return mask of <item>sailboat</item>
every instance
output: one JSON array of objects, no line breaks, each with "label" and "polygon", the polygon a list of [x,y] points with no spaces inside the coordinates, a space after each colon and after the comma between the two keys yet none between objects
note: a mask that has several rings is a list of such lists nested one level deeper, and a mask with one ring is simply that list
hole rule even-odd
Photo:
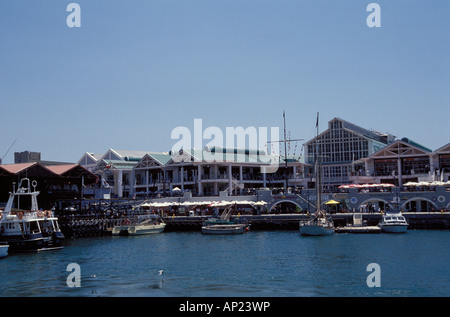
[{"label": "sailboat", "polygon": [[[335,230],[333,221],[332,221],[331,217],[327,216],[326,211],[321,208],[322,196],[322,177],[319,150],[318,141],[316,138],[316,158],[315,162],[316,180],[316,193],[315,212],[310,219],[300,221],[299,226],[300,234],[310,236],[321,236],[333,234]],[[317,119],[316,123],[317,135],[318,137],[318,129],[319,113],[317,113]]]}]

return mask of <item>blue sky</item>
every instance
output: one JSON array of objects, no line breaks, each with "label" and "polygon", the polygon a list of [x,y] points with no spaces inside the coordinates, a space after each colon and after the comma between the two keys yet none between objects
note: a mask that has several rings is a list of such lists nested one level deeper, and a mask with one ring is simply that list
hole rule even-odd
[{"label": "blue sky", "polygon": [[10,145],[17,140],[2,162],[12,164],[14,151],[40,151],[44,160],[76,162],[85,152],[105,153],[109,148],[125,150],[168,151],[176,141],[170,138],[172,129],[181,125],[193,129],[193,118],[202,118],[204,127],[217,126],[225,131],[225,127],[283,127],[283,109],[291,138],[313,138],[316,112],[320,112],[320,130],[324,130],[331,119],[339,117],[365,128],[392,133],[399,138],[407,137],[434,150],[450,142],[450,0],[377,1],[381,9],[381,28],[369,28],[366,24],[368,0],[196,0],[122,1],[104,0],[74,1],[81,6],[81,28],[69,28],[66,24],[68,1],[0,0],[0,105],[2,112],[0,144],[0,157],[4,156]]}]

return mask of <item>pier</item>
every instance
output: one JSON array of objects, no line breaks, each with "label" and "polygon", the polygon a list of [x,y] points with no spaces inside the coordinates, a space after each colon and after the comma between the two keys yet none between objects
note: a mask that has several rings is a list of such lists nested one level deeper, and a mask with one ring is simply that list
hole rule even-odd
[{"label": "pier", "polygon": [[[252,215],[234,216],[230,219],[240,221],[246,221],[251,224],[250,230],[299,230],[299,221],[307,219],[308,215],[304,214],[266,214],[264,215]],[[409,229],[450,229],[450,213],[432,212],[426,213],[403,213],[409,224]],[[167,224],[166,231],[195,231],[200,229],[202,223],[208,217],[196,216],[177,216],[173,217],[164,217],[163,219]],[[340,213],[331,215],[336,227],[344,227],[349,224],[353,224],[353,217],[352,213]],[[381,220],[381,214],[363,214],[363,220],[369,227],[376,226]]]},{"label": "pier", "polygon": [[[122,223],[128,217],[112,218],[97,218],[86,216],[73,216],[60,218],[60,227],[66,237],[70,238],[105,235],[110,235],[113,227]],[[230,220],[243,221],[247,222],[251,225],[250,230],[299,230],[299,221],[307,218],[308,214],[264,214],[262,215],[233,215]],[[450,213],[434,212],[413,213],[402,213],[409,222],[409,229],[450,229]],[[164,216],[163,219],[167,225],[165,229],[166,232],[181,231],[200,231],[203,221],[207,220],[210,216]],[[338,232],[351,231],[362,231],[365,229],[356,229],[351,226],[352,230],[346,230],[347,226],[353,223],[353,217],[352,213],[339,213],[331,215],[336,227]],[[381,214],[368,214],[362,214],[364,224],[371,229],[366,232],[374,232],[370,227],[376,226],[381,219]]]}]

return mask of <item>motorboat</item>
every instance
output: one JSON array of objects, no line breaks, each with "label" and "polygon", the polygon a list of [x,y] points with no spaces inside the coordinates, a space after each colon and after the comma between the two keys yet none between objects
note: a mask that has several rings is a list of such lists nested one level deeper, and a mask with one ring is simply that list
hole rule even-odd
[{"label": "motorboat", "polygon": [[406,219],[402,214],[400,211],[392,212],[388,211],[384,214],[383,214],[381,222],[379,224],[380,227],[383,232],[394,233],[402,233],[406,232],[409,224],[408,223]]},{"label": "motorboat", "polygon": [[248,223],[244,223],[238,222],[231,220],[231,214],[232,208],[230,207],[225,209],[220,217],[214,217],[210,218],[203,223],[201,230],[202,234],[241,234],[248,231],[250,226]]},{"label": "motorboat", "polygon": [[6,257],[8,254],[9,245],[7,244],[0,244],[0,258]]},{"label": "motorboat", "polygon": [[[11,192],[4,211],[0,216],[0,241],[9,245],[9,251],[30,251],[53,250],[63,248],[62,243],[65,238],[59,227],[58,219],[51,210],[42,211],[38,207],[37,197],[40,191],[36,191],[37,181],[30,182],[29,178],[22,178],[16,191]],[[30,208],[26,210],[20,209],[20,204],[25,204],[29,202]],[[17,206],[14,210],[12,206]],[[30,189],[33,185],[33,190]]]},{"label": "motorboat", "polygon": [[143,220],[138,218],[133,220],[128,219],[124,219],[121,225],[117,225],[113,227],[112,231],[112,235],[116,236],[121,235],[121,236],[130,235],[143,235],[147,234],[160,233],[164,231],[166,224],[160,218],[155,216],[156,217],[150,217]]},{"label": "motorboat", "polygon": [[238,223],[234,224],[214,224],[206,225],[202,226],[201,230],[202,234],[218,235],[221,234],[242,234],[248,231],[249,229],[248,225],[246,224],[241,224]]}]

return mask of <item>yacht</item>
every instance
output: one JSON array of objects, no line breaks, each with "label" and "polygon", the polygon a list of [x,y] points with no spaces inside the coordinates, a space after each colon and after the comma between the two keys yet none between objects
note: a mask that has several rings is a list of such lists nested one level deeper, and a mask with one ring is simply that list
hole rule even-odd
[{"label": "yacht", "polygon": [[213,217],[204,222],[201,228],[202,234],[241,234],[245,232],[249,231],[249,223],[240,223],[231,220],[231,214],[232,208],[230,207],[225,209],[220,218]]},{"label": "yacht", "polygon": [[[35,251],[59,249],[63,247],[62,242],[65,238],[59,227],[58,220],[51,210],[39,210],[37,200],[39,193],[36,189],[37,181],[30,182],[29,178],[23,178],[20,182],[17,191],[13,190],[10,194],[7,204],[4,211],[0,217],[0,242],[9,244],[9,251]],[[20,203],[27,203],[31,204],[31,208],[26,210],[20,209]],[[13,212],[13,205],[17,202],[17,207]],[[33,191],[30,189],[33,185]]]},{"label": "yacht", "polygon": [[202,226],[201,230],[202,234],[218,235],[219,234],[241,234],[248,231],[248,226],[249,225],[236,223],[237,224],[213,224]]},{"label": "yacht", "polygon": [[[316,142],[316,158],[315,162],[316,178],[316,198],[315,207],[316,211],[307,221],[303,220],[299,222],[300,229],[300,234],[306,236],[322,236],[334,234],[335,230],[334,224],[330,216],[327,216],[326,211],[321,209],[322,195],[322,177],[319,150],[318,142]],[[317,124],[316,122],[317,135],[318,137],[318,128],[319,114],[317,114]]]},{"label": "yacht", "polygon": [[335,229],[333,221],[329,218],[322,214],[318,216],[318,212],[310,219],[306,221],[300,221],[300,234],[306,236],[321,236],[330,235],[334,233]]},{"label": "yacht", "polygon": [[392,212],[388,211],[384,214],[383,214],[381,222],[379,224],[380,227],[383,232],[394,233],[403,233],[407,231],[408,225],[409,225],[407,221],[400,211]]},{"label": "yacht", "polygon": [[121,225],[114,226],[112,231],[112,235],[123,235],[121,236],[128,235],[143,235],[147,234],[160,233],[164,231],[166,225],[159,216],[149,216],[142,219],[139,217],[133,220],[125,219]]}]

